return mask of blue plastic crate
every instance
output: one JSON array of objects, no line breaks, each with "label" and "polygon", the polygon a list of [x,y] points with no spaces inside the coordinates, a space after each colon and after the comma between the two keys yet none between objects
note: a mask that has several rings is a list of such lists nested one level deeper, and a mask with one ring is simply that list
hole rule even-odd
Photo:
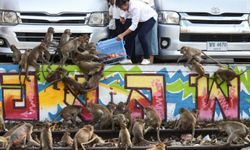
[{"label": "blue plastic crate", "polygon": [[[112,38],[114,39],[111,39],[103,41],[98,42],[96,46],[97,52],[102,53],[103,54],[98,57],[106,57],[108,55],[115,54],[119,54],[123,56],[117,56],[119,57],[109,59],[104,61],[104,63],[109,64],[116,64],[120,62],[120,61],[125,59],[127,57],[126,52],[124,45],[124,41],[123,40],[119,41],[116,40],[116,38]],[[106,55],[102,55],[104,54],[106,54]]]}]

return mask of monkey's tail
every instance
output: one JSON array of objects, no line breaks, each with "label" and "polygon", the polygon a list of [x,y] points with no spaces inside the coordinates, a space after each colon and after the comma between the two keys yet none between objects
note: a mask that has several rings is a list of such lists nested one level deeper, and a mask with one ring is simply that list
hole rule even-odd
[{"label": "monkey's tail", "polygon": [[73,146],[74,150],[78,150],[78,146],[77,139],[76,136],[73,141]]},{"label": "monkey's tail", "polygon": [[207,58],[209,58],[215,62],[216,62],[218,66],[222,67],[222,68],[226,66],[224,65],[223,65],[218,61],[213,58],[205,53],[206,52],[201,51],[203,55],[204,54]]},{"label": "monkey's tail", "polygon": [[23,81],[23,85],[24,85],[28,76],[28,72],[29,66],[27,61],[25,64],[25,76]]},{"label": "monkey's tail", "polygon": [[96,141],[97,137],[92,138],[90,141],[83,143],[81,143],[82,148],[84,148],[84,144],[85,145],[92,143],[95,139]]}]

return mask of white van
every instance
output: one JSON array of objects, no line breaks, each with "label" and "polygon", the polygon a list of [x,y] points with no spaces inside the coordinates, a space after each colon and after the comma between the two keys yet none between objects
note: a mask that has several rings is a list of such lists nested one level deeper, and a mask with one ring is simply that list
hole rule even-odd
[{"label": "white van", "polygon": [[16,45],[18,49],[29,49],[35,47],[44,37],[48,27],[54,27],[55,31],[54,38],[58,40],[65,29],[71,29],[72,35],[74,37],[84,34],[90,35],[90,42],[96,42],[108,38],[108,5],[106,0],[0,0],[0,55],[4,55],[12,53],[10,50],[10,45],[12,44]]},{"label": "white van", "polygon": [[250,10],[250,0],[155,0],[156,5],[159,16],[159,36],[160,54],[160,58],[165,59],[175,59],[180,56],[179,49],[183,46],[191,46],[206,51],[207,54],[216,58],[250,58],[250,16],[249,18]]}]

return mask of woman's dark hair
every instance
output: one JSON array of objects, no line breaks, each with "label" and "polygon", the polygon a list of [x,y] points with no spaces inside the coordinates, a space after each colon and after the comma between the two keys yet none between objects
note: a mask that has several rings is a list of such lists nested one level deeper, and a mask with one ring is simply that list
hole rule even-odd
[{"label": "woman's dark hair", "polygon": [[117,7],[121,8],[123,6],[121,5],[127,4],[125,3],[130,1],[128,0],[116,0],[116,3],[115,3]]}]

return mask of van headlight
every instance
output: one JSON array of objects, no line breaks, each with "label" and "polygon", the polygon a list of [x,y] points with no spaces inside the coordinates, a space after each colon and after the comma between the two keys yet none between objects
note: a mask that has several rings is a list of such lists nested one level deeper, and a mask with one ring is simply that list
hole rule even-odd
[{"label": "van headlight", "polygon": [[176,24],[176,25],[180,23],[180,17],[178,13],[177,12],[169,11],[161,11],[160,13],[159,11],[158,19],[159,23],[164,24]]},{"label": "van headlight", "polygon": [[21,20],[17,12],[11,11],[0,11],[0,24],[9,24],[13,25],[21,23]]},{"label": "van headlight", "polygon": [[109,19],[108,12],[94,12],[96,13],[91,13],[88,19],[88,25],[93,26],[106,26],[108,25]]}]

